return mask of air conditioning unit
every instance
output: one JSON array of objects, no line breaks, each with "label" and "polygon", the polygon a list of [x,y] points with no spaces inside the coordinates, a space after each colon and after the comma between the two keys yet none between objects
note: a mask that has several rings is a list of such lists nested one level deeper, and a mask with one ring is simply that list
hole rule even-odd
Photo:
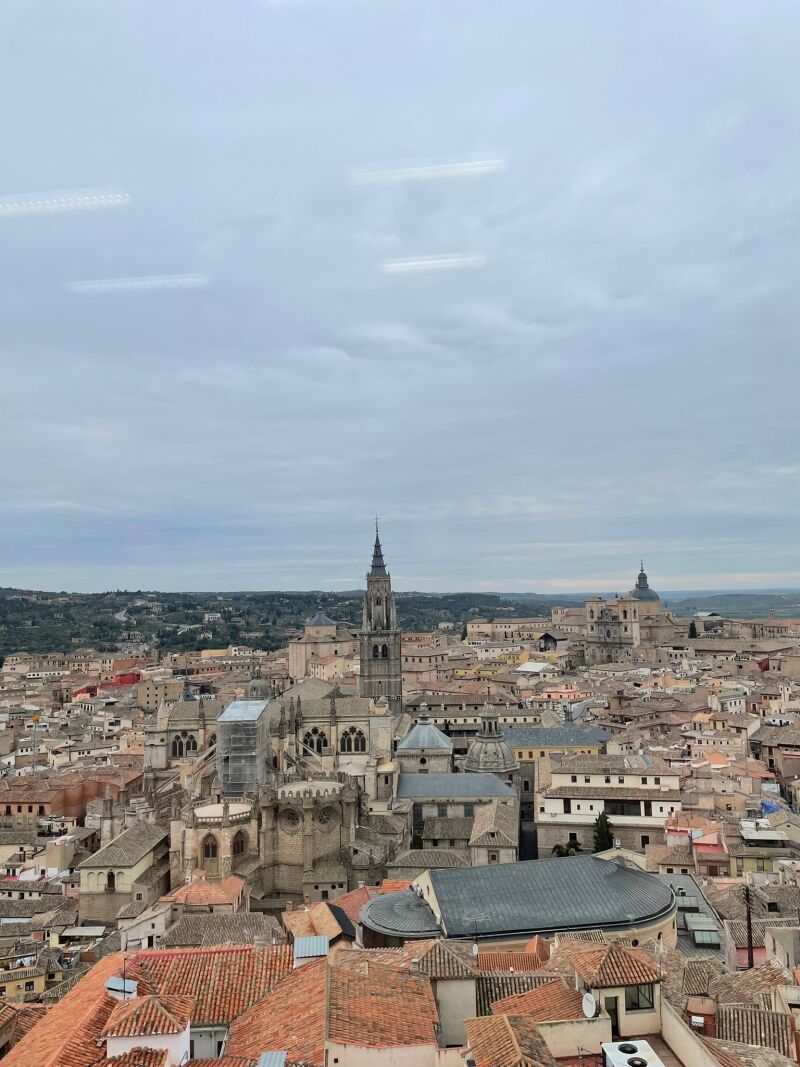
[{"label": "air conditioning unit", "polygon": [[664,1067],[664,1064],[646,1040],[635,1039],[619,1042],[602,1044],[601,1048],[603,1067]]}]

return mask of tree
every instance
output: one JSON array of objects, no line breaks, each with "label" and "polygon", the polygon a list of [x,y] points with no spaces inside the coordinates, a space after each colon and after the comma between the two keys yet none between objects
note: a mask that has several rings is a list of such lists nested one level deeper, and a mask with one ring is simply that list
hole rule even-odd
[{"label": "tree", "polygon": [[581,852],[581,847],[577,841],[570,840],[565,844],[556,844],[552,850],[552,854],[557,857],[567,857],[575,855]]},{"label": "tree", "polygon": [[689,625],[688,634],[689,639],[697,639],[698,635],[697,626],[695,621],[691,620]]},{"label": "tree", "polygon": [[601,812],[595,821],[594,828],[594,852],[600,852],[612,848],[614,844],[613,829],[605,812]]}]

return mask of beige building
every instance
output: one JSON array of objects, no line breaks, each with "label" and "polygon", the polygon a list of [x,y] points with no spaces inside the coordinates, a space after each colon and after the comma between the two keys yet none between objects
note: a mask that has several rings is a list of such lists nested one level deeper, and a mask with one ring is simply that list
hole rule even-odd
[{"label": "beige building", "polygon": [[137,822],[79,865],[80,883],[79,910],[80,921],[113,921],[120,910],[134,902],[150,903],[167,891],[169,884],[168,830],[145,822]]},{"label": "beige building", "polygon": [[339,623],[319,612],[305,624],[303,635],[291,641],[288,646],[289,656],[289,677],[295,682],[300,681],[311,674],[310,664],[311,660],[325,660],[332,656],[349,660],[358,656],[359,642],[354,627]]},{"label": "beige building", "polygon": [[643,851],[648,844],[664,844],[664,824],[681,809],[680,778],[678,772],[662,760],[650,757],[601,755],[596,757],[573,757],[551,768],[550,782],[538,790],[535,807],[539,853],[542,857],[550,855],[555,846],[576,843],[584,853],[593,851],[595,821],[602,812],[608,817],[615,841],[626,848]]}]

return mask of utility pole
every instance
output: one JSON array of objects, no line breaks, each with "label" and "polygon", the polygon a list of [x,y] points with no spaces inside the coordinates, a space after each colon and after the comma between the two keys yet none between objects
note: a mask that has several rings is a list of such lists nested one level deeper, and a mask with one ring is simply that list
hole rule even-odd
[{"label": "utility pole", "polygon": [[754,957],[753,934],[752,923],[751,900],[750,887],[748,883],[745,887],[746,918],[747,938],[747,951],[748,969],[752,969],[754,965]]}]

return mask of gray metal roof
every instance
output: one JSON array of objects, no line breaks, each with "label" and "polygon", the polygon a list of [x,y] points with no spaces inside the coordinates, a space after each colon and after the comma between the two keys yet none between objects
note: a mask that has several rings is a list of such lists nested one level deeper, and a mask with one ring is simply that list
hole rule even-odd
[{"label": "gray metal roof", "polygon": [[612,738],[612,734],[604,729],[576,724],[566,724],[556,727],[503,726],[503,733],[507,742],[514,747],[528,746],[533,749],[538,746],[545,747],[590,745],[604,743]]},{"label": "gray metal roof", "polygon": [[226,708],[218,718],[217,722],[233,722],[254,721],[258,719],[267,707],[268,702],[264,700],[233,700]]},{"label": "gray metal roof", "polygon": [[256,1067],[285,1067],[287,1054],[287,1051],[274,1051],[270,1052],[263,1052],[260,1056]]},{"label": "gray metal roof", "polygon": [[434,914],[428,904],[411,889],[396,892],[381,894],[371,899],[360,909],[359,920],[372,929],[392,935],[413,938],[441,937],[441,931]]},{"label": "gray metal roof", "polygon": [[332,619],[328,616],[321,612],[319,612],[309,619],[306,625],[313,626],[327,626],[336,625],[336,621]]},{"label": "gray metal roof", "polygon": [[[488,938],[590,928],[624,929],[669,915],[676,908],[672,889],[656,876],[621,862],[609,862],[590,856],[538,860],[454,870],[429,870],[429,876],[441,917],[438,936]],[[395,931],[408,936],[409,897],[415,897],[413,890],[374,897],[362,910],[361,916],[366,925],[387,932]],[[428,904],[416,898],[427,909],[429,923],[436,921]],[[416,930],[411,936],[426,936]]]},{"label": "gray metal roof", "polygon": [[512,787],[491,773],[466,773],[399,774],[396,797],[404,799],[444,797],[478,799],[498,796],[509,797],[513,795]]},{"label": "gray metal roof", "polygon": [[398,743],[397,750],[441,750],[450,752],[453,748],[452,740],[430,722],[419,722],[412,728],[404,739]]},{"label": "gray metal roof", "polygon": [[321,935],[297,937],[294,940],[294,958],[313,958],[327,955],[329,950],[329,937]]}]

